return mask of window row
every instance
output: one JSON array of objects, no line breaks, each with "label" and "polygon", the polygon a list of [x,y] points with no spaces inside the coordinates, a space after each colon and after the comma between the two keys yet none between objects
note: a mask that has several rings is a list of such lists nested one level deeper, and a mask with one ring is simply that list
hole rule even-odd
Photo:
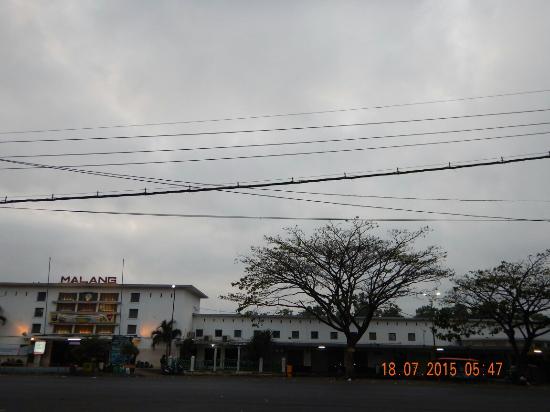
[{"label": "window row", "polygon": [[[242,338],[242,330],[236,328],[233,332],[233,338]],[[310,331],[310,339],[315,340],[319,339],[319,331]],[[377,332],[368,332],[368,340],[373,341],[377,340]],[[291,331],[290,339],[300,339],[300,331]],[[397,341],[397,334],[391,331],[388,335],[388,341]],[[195,337],[204,337],[204,329],[195,329]],[[276,339],[280,338],[280,330],[272,330],[271,332],[272,338]],[[416,341],[416,333],[408,333],[407,336],[408,341],[411,342]],[[215,329],[214,336],[219,338],[223,337],[223,329]],[[338,340],[338,332],[332,331],[330,333],[330,340]],[[260,331],[254,331],[255,334]]]}]

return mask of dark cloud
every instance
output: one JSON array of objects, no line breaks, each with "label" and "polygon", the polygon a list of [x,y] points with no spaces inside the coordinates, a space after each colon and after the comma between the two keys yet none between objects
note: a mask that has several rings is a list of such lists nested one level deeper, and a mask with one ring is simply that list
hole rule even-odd
[{"label": "dark cloud", "polygon": [[[546,88],[550,69],[548,17],[550,6],[547,1],[516,2],[304,2],[68,2],[38,3],[7,2],[0,4],[0,108],[1,129],[6,130],[165,121],[366,106]],[[6,210],[0,212],[0,251],[3,280],[45,280],[48,255],[54,258],[54,276],[69,273],[119,273],[122,257],[127,259],[126,279],[137,282],[191,282],[212,297],[204,307],[230,308],[216,299],[243,270],[234,260],[267,233],[276,233],[293,222],[94,216]],[[548,151],[547,135],[485,142],[314,156],[104,168],[100,170],[202,182],[223,182],[347,172]],[[534,163],[421,175],[302,186],[303,190],[383,195],[524,198],[550,199],[548,161]],[[130,140],[1,145],[2,155],[50,152],[190,147],[218,144],[254,143],[334,137],[354,137],[548,121],[548,113],[488,118],[294,132],[264,133]],[[53,133],[39,136],[86,136],[258,128],[400,119],[550,107],[549,93],[536,95],[377,110],[231,122]],[[105,210],[131,210],[189,213],[313,216],[411,217],[415,214],[257,198],[225,193],[69,202],[56,206]],[[434,223],[427,243],[439,244],[449,252],[448,264],[458,273],[495,264],[502,259],[519,259],[549,246],[548,223]],[[0,193],[14,195],[142,188],[145,184],[52,171],[0,171]],[[364,204],[505,216],[549,218],[547,203],[490,204],[359,199]],[[175,159],[206,157],[205,153],[182,153],[93,157],[97,162]],[[311,150],[311,146],[209,151],[208,156]],[[315,149],[372,146],[383,141],[315,145]],[[55,164],[78,164],[83,158],[34,160]],[[517,129],[478,133],[474,137],[519,133]],[[380,231],[399,226],[415,229],[419,224],[383,224]],[[448,139],[440,136],[406,138],[415,142]],[[402,303],[411,312],[419,302],[413,300]],[[525,132],[544,130],[542,126],[520,129]],[[459,133],[452,138],[473,137],[472,133]],[[304,222],[307,231],[317,225]]]}]

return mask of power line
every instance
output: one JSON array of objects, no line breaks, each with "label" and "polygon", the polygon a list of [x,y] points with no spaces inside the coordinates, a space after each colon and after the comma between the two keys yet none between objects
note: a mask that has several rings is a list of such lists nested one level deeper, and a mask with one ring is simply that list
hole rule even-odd
[{"label": "power line", "polygon": [[25,207],[0,206],[0,209],[55,212],[77,213],[84,214],[120,215],[133,216],[166,217],[191,218],[237,219],[272,220],[283,220],[338,221],[349,221],[354,219],[363,221],[384,222],[505,222],[537,222],[541,220],[517,219],[451,219],[445,218],[441,219],[435,218],[362,218],[357,216],[348,218],[336,217],[304,217],[282,216],[262,216],[240,215],[193,214],[169,213],[135,212],[101,211],[94,210],[64,209],[32,208]]},{"label": "power line", "polygon": [[[215,157],[209,158],[145,161],[121,162],[62,165],[58,166],[71,168],[86,167],[91,167],[141,165],[181,163],[211,161],[234,160],[240,160],[270,158],[297,156],[305,156],[323,154],[346,153],[365,151],[389,149],[409,147],[416,147],[460,143],[465,143],[505,139],[522,137],[546,135],[550,133],[550,131],[536,132],[510,135],[463,139],[458,139],[432,142],[414,143],[381,146],[377,146],[353,148],[312,151],[263,154]],[[43,166],[37,166],[33,167],[8,167],[0,168],[0,170],[21,170],[37,168],[41,168]],[[0,161],[10,162],[7,157],[3,157]]]},{"label": "power line", "polygon": [[[550,158],[550,151],[535,156],[506,158],[502,157],[498,160],[486,161],[479,162],[475,161],[465,164],[452,164],[452,166],[450,161],[447,165],[415,169],[410,169],[381,172],[356,174],[352,175],[345,174],[333,177],[307,178],[298,180],[290,179],[260,183],[238,184],[202,187],[191,187],[174,190],[165,190],[147,191],[131,193],[118,193],[89,195],[67,196],[43,198],[9,199],[5,198],[3,203],[50,202],[64,200],[79,200],[97,198],[110,198],[147,196],[178,193],[194,193],[199,192],[248,189],[277,186],[324,182],[330,181],[351,180],[366,178],[400,175],[404,175],[449,170],[469,168],[493,165],[500,165],[546,159]],[[61,170],[75,173],[88,174],[107,177],[112,177],[117,175],[107,173],[64,167],[1,159],[2,161],[57,170]],[[120,178],[124,179],[133,180],[128,177],[120,176]]]},{"label": "power line", "polygon": [[541,122],[537,123],[533,123],[486,127],[462,129],[446,130],[427,132],[396,134],[362,137],[321,139],[301,141],[293,141],[269,143],[229,145],[184,148],[164,149],[129,150],[94,152],[77,152],[55,153],[32,154],[22,155],[13,155],[1,156],[6,159],[21,158],[58,157],[81,156],[103,155],[126,154],[151,153],[159,153],[185,151],[230,149],[243,148],[264,147],[322,143],[357,141],[376,139],[433,135],[480,131],[484,131],[511,128],[537,126],[550,124],[550,122]]},{"label": "power line", "polygon": [[333,124],[271,128],[212,131],[156,134],[142,135],[111,136],[95,137],[79,137],[57,138],[14,140],[1,140],[0,144],[13,143],[59,142],[62,141],[78,141],[101,140],[128,139],[135,139],[161,137],[192,136],[257,133],[266,132],[306,130],[349,127],[394,124],[399,124],[446,120],[473,118],[532,113],[538,113],[550,111],[550,108],[539,108],[537,109],[477,114],[446,116],[409,119],[403,119],[382,121]]},{"label": "power line", "polygon": [[64,128],[39,129],[4,131],[0,131],[0,135],[7,134],[40,133],[51,132],[74,131],[104,129],[140,127],[170,125],[227,121],[246,120],[265,118],[285,117],[334,113],[381,109],[422,105],[476,100],[514,96],[545,93],[550,91],[550,89],[538,89],[540,90],[521,91],[495,94],[478,96],[457,98],[441,99],[405,103],[347,108],[312,111],[307,111],[286,113],[255,115],[241,116],[209,119],[173,121],[152,123],[141,123],[110,125]]}]

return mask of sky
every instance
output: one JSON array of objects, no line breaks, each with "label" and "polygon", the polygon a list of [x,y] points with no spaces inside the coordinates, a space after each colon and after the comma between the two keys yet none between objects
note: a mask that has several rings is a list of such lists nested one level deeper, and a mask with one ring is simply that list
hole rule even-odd
[{"label": "sky", "polygon": [[[550,108],[550,92],[412,105],[403,104],[550,89],[550,25],[550,3],[546,1],[235,1],[231,2],[173,1],[2,1],[0,5],[0,157],[115,151],[155,150],[305,141],[324,139],[362,139],[341,142],[148,153],[18,158],[14,160],[53,165],[72,165],[197,159],[349,149],[525,134],[513,137],[469,142],[294,156],[155,164],[83,167],[89,170],[213,184],[360,172],[548,152],[550,133],[550,125],[506,127],[550,121],[548,111],[413,122],[382,123],[391,121],[533,110]],[[201,304],[204,312],[232,311],[235,305],[219,299],[245,271],[237,258],[263,242],[263,235],[283,234],[285,227],[298,225],[309,233],[324,222],[241,219],[186,218],[80,214],[0,208],[0,280],[46,282],[50,256],[53,282],[68,274],[87,276],[111,274],[119,276],[125,258],[125,283],[193,284],[210,297]],[[550,220],[550,160],[420,174],[307,184],[279,189],[373,196],[478,199],[511,199],[515,202],[472,202],[359,198],[261,191],[269,194],[402,209]],[[192,214],[344,218],[450,218],[454,216],[277,199],[224,192],[23,204],[19,207]],[[493,267],[503,260],[519,260],[550,247],[549,222],[440,222],[430,222],[431,233],[416,246],[438,245],[449,253],[444,264],[459,276],[471,270]],[[0,198],[158,188],[159,184],[41,169],[13,169],[14,164],[0,164]],[[134,127],[96,128],[103,126],[192,121],[306,112],[333,111],[328,113]],[[190,135],[196,133],[375,122],[379,124],[284,131]],[[188,133],[188,135],[126,139],[17,143],[5,141],[125,136]],[[426,222],[380,222],[376,233],[383,237],[393,228],[418,229]],[[501,129],[372,139],[371,137],[491,127]],[[407,314],[427,302],[419,297],[399,302]],[[3,133],[67,128],[78,129],[53,132]]]}]

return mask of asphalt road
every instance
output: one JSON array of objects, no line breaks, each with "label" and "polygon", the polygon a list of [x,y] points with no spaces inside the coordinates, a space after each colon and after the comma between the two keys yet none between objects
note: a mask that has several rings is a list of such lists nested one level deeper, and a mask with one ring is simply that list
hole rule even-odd
[{"label": "asphalt road", "polygon": [[0,376],[0,412],[45,411],[242,411],[372,411],[380,412],[393,411],[490,411],[539,412],[550,411],[550,387],[521,387],[498,384],[485,384],[434,382],[360,380],[349,382],[324,378],[293,378],[200,376],[114,377]]}]

